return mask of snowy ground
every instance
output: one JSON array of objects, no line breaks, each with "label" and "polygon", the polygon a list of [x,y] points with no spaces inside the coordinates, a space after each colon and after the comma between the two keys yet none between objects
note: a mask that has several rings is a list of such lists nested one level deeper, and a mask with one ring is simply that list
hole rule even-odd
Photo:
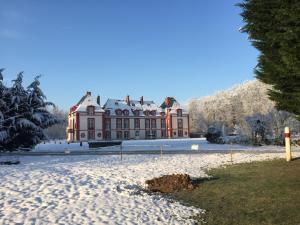
[{"label": "snowy ground", "polygon": [[[19,157],[21,164],[14,166],[1,166],[0,175],[0,224],[90,224],[190,224],[194,222],[186,218],[202,212],[201,210],[191,207],[186,207],[178,203],[167,200],[157,195],[150,195],[139,191],[139,186],[144,186],[146,180],[166,174],[179,173],[187,173],[194,177],[206,176],[204,170],[226,164],[230,162],[230,154],[204,154],[202,155],[166,155],[162,157],[151,155],[135,155],[125,156],[121,163],[119,156],[65,156],[61,157],[51,156]],[[257,154],[235,153],[233,159],[235,163],[271,159],[285,156],[281,153],[269,153]],[[298,151],[294,156],[300,156]]]},{"label": "snowy ground", "polygon": [[[259,147],[240,145],[232,145],[224,144],[226,145],[218,144],[209,144],[206,140],[202,138],[196,139],[168,139],[146,140],[135,140],[123,141],[122,145],[123,151],[132,150],[138,151],[141,150],[159,150],[162,146],[164,151],[173,150],[191,150],[191,145],[195,144],[199,145],[199,151],[204,150],[216,150],[220,151],[225,150],[254,150],[263,151],[261,150],[283,151],[283,147],[279,146],[263,146]],[[67,150],[72,151],[84,151],[88,149],[88,144],[84,142],[82,147],[77,143],[66,144],[68,143],[64,141],[52,141],[44,144],[44,143],[37,145],[34,150],[36,152],[54,151],[58,152]],[[120,150],[120,147],[107,147],[98,150],[106,150],[110,151],[115,150]],[[296,150],[300,150],[299,148]]]}]

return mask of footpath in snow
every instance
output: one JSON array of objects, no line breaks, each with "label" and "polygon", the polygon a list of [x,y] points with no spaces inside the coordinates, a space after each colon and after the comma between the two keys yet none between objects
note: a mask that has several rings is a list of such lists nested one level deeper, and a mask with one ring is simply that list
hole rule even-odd
[{"label": "footpath in snow", "polygon": [[[210,168],[230,163],[230,154],[204,154],[202,155],[167,155],[162,157],[151,155],[126,155],[121,163],[119,156],[65,156],[61,157],[51,156],[19,157],[21,164],[14,166],[1,166],[0,175],[0,224],[70,224],[74,225],[93,224],[171,224],[193,224],[189,217],[204,212],[200,209],[184,206],[177,202],[173,202],[158,195],[149,195],[140,191],[140,187],[144,187],[146,180],[166,174],[181,173],[186,173],[194,177],[206,177],[205,171]],[[269,153],[257,154],[235,153],[233,157],[235,163],[271,159],[285,156],[281,153]]]}]

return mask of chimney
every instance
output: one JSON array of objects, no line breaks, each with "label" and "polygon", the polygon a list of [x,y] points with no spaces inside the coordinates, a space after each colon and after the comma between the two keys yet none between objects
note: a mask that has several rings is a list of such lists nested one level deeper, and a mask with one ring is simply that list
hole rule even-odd
[{"label": "chimney", "polygon": [[100,107],[100,102],[101,104],[100,100],[100,96],[98,94],[97,99],[97,103]]},{"label": "chimney", "polygon": [[91,96],[91,92],[89,91],[87,91],[86,95]]},{"label": "chimney", "polygon": [[125,98],[125,103],[126,101],[127,105],[130,105],[130,99],[128,94]]},{"label": "chimney", "polygon": [[140,98],[140,104],[143,105],[144,105],[144,97],[142,95]]}]

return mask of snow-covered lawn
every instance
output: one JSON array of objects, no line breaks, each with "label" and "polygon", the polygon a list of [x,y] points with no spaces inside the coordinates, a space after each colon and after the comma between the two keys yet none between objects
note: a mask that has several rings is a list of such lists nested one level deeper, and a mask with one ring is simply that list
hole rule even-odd
[{"label": "snow-covered lawn", "polygon": [[[1,166],[0,175],[0,224],[80,224],[190,224],[194,223],[187,217],[203,212],[199,209],[184,206],[177,202],[170,201],[157,195],[150,195],[139,191],[139,186],[144,186],[146,180],[166,174],[179,173],[187,173],[194,177],[206,176],[205,170],[229,163],[230,159],[230,154],[205,154],[201,155],[166,155],[162,157],[151,155],[126,155],[121,163],[119,156],[51,156],[19,157],[21,164],[14,166]],[[235,163],[271,159],[285,156],[281,153],[269,153],[257,154],[235,153],[233,157]]]},{"label": "snow-covered lawn", "polygon": [[[258,147],[241,145],[234,145],[224,144],[226,145],[218,144],[211,144],[206,141],[206,139],[200,138],[194,139],[168,139],[146,140],[135,140],[123,141],[122,146],[124,151],[128,150],[132,151],[133,150],[137,151],[142,150],[160,150],[162,145],[164,151],[173,150],[191,150],[191,145],[195,144],[199,145],[199,150],[219,150],[217,151],[226,150],[264,150],[283,151],[283,147],[279,146],[262,146]],[[88,144],[84,142],[82,147],[79,143],[73,143],[67,144],[67,142],[63,140],[64,141],[53,141],[37,145],[34,150],[35,152],[56,151],[63,151],[67,150],[74,151],[84,151],[88,149]],[[121,147],[107,147],[98,150],[104,150],[104,149],[109,151],[114,150],[119,150]]]}]

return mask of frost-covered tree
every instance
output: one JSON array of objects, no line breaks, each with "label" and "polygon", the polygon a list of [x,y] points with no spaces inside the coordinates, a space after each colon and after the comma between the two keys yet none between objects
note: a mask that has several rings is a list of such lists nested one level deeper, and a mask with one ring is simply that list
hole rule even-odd
[{"label": "frost-covered tree", "polygon": [[54,107],[50,112],[63,121],[61,122],[63,123],[56,124],[46,129],[45,132],[49,140],[50,139],[52,140],[57,139],[65,139],[66,137],[66,132],[68,117],[68,112],[66,112],[62,110],[57,107]]},{"label": "frost-covered tree", "polygon": [[265,119],[266,119],[264,115],[258,114],[259,115],[250,116],[246,118],[246,120],[251,128],[252,134],[252,138],[253,144],[258,145],[266,142],[266,124]]},{"label": "frost-covered tree", "polygon": [[30,148],[46,139],[46,136],[44,130],[53,125],[61,122],[59,118],[49,112],[46,107],[54,104],[46,101],[46,98],[39,86],[40,84],[39,80],[40,76],[37,76],[31,84],[25,89],[23,85],[23,72],[21,72],[13,82],[12,87],[6,87],[3,84],[3,76],[1,72],[0,96],[1,94],[0,111],[0,116],[1,120],[0,127],[0,149],[5,150],[12,151],[20,147],[25,147]]},{"label": "frost-covered tree", "polygon": [[[245,116],[252,115],[259,113],[265,114],[274,108],[274,103],[269,100],[266,94],[268,87],[262,83],[257,81],[250,81],[227,90],[221,91],[211,96],[204,97],[200,99],[193,99],[188,104],[188,109],[194,109],[190,115],[192,119],[195,123],[191,123],[192,127],[194,130],[205,128],[201,131],[206,133],[208,126],[217,126],[220,128],[225,126],[228,133],[234,133],[239,126],[239,129],[244,129],[245,124],[246,124],[244,120]],[[203,122],[207,126],[202,126]],[[203,118],[200,122],[199,117]]]},{"label": "frost-covered tree", "polygon": [[4,69],[0,69],[0,143],[7,139],[8,135],[8,127],[5,126],[6,122],[5,117],[5,112],[9,111],[8,110],[7,102],[10,98],[8,94],[7,88],[4,86],[3,81],[3,76],[2,71],[3,73]]},{"label": "frost-covered tree", "polygon": [[206,133],[208,128],[212,126],[222,131],[222,135],[239,135],[246,136],[252,140],[254,129],[246,118],[251,117],[257,118],[257,115],[261,115],[258,119],[262,120],[266,128],[265,136],[271,139],[276,139],[280,141],[284,126],[288,126],[295,132],[300,132],[299,128],[300,124],[295,118],[293,114],[282,111],[278,111],[275,107],[275,103],[268,98],[268,90],[272,87],[257,80],[252,80],[236,86],[228,90],[221,91],[211,96],[204,97],[199,99],[192,99],[187,103],[187,107],[190,113],[191,130],[203,133]]}]

